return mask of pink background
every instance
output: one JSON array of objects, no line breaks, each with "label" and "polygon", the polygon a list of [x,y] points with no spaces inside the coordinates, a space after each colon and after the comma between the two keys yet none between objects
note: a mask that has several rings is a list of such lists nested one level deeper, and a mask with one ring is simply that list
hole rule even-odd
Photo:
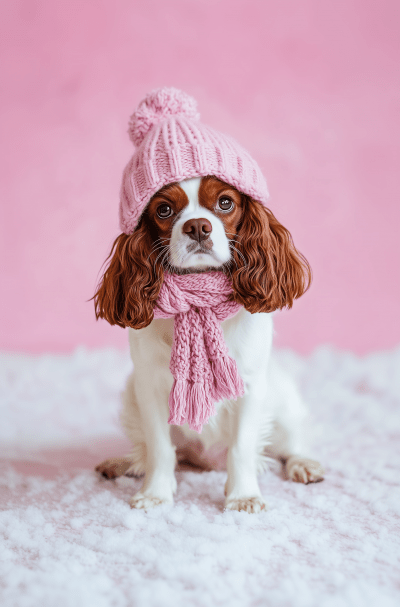
[{"label": "pink background", "polygon": [[292,231],[296,245],[308,258],[314,270],[314,287],[290,312],[277,315],[277,343],[305,352],[326,341],[362,353],[400,343],[399,298],[399,150],[400,146],[399,41],[400,5],[398,1],[244,0],[135,0],[37,1],[2,2],[0,19],[1,69],[1,251],[0,348],[33,352],[70,350],[76,346],[126,345],[126,331],[94,320],[92,297],[100,267],[118,233],[117,208],[121,173],[133,149],[126,133],[128,117],[147,91],[165,85],[180,87],[197,98],[203,121],[237,138],[255,156],[268,178],[273,213]]}]

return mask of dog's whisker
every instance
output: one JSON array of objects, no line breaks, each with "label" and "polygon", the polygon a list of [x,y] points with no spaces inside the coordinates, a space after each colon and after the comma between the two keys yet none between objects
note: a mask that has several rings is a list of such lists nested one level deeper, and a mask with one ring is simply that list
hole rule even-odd
[{"label": "dog's whisker", "polygon": [[158,238],[153,244],[151,251],[152,249],[152,251],[156,249],[159,246],[164,246],[167,242],[168,244],[169,239],[167,238],[163,238],[165,239]]},{"label": "dog's whisker", "polygon": [[[155,271],[156,269],[156,265],[159,258],[165,253],[165,248],[167,247],[164,247],[164,248],[159,254],[155,260],[153,265],[154,269]],[[168,248],[167,251],[168,253]]]},{"label": "dog's whisker", "polygon": [[[169,260],[165,258],[167,257],[169,252],[167,250],[164,255],[162,259],[161,264],[164,268],[168,270],[168,268]],[[164,266],[164,265],[166,261],[167,267]]]},{"label": "dog's whisker", "polygon": [[[168,245],[163,245],[163,246],[158,248],[157,250],[160,251],[159,255],[164,252]],[[154,253],[157,251],[153,251]]]},{"label": "dog's whisker", "polygon": [[151,253],[160,248],[160,247],[167,246],[167,244],[165,243],[155,243],[152,248],[150,252]]},{"label": "dog's whisker", "polygon": [[239,268],[237,261],[232,257],[223,265],[230,271],[228,272],[231,272],[232,264],[234,263],[236,267],[236,269],[240,269]]},{"label": "dog's whisker", "polygon": [[228,273],[231,279],[232,277],[232,275],[230,267],[231,266],[230,259],[229,261],[224,263],[222,266],[223,270],[228,272]]},{"label": "dog's whisker", "polygon": [[245,266],[247,266],[247,261],[244,256],[234,245],[230,244],[230,249],[236,252],[242,260]]},{"label": "dog's whisker", "polygon": [[168,246],[169,245],[160,244],[159,245],[152,248],[147,258],[147,260],[155,253],[166,246]]},{"label": "dog's whisker", "polygon": [[153,247],[161,243],[166,242],[169,240],[166,238],[160,238],[160,237],[156,239],[153,244]]},{"label": "dog's whisker", "polygon": [[149,256],[148,254],[147,260],[149,260],[149,259],[152,255],[158,251],[160,251],[164,249],[165,249],[166,246],[169,246],[167,245],[163,245],[159,247],[158,247],[150,252]]}]

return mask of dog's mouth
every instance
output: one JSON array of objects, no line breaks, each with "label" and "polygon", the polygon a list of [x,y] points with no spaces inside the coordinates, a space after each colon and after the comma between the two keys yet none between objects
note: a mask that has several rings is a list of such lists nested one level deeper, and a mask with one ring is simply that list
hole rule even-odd
[{"label": "dog's mouth", "polygon": [[187,247],[187,252],[193,254],[211,254],[212,252],[213,244],[212,239],[208,238],[200,243],[196,242],[190,243]]},{"label": "dog's mouth", "polygon": [[174,271],[183,272],[196,272],[210,270],[215,270],[221,267],[226,263],[227,259],[221,259],[218,252],[215,248],[212,239],[209,237],[199,242],[193,241],[182,243],[181,248],[176,247],[171,250],[170,255],[170,265],[174,267]]}]

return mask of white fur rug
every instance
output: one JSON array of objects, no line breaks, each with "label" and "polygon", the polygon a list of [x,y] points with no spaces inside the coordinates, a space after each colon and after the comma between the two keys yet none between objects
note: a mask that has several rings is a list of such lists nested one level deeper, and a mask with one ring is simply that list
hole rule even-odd
[{"label": "white fur rug", "polygon": [[118,429],[118,396],[131,365],[127,354],[111,350],[88,351],[80,349],[70,356],[47,356],[33,357],[3,354],[0,360],[0,458],[0,604],[4,607],[175,607],[224,605],[231,607],[260,606],[283,607],[400,606],[400,430],[400,349],[359,358],[350,354],[322,348],[306,359],[285,351],[277,354],[298,378],[312,410],[316,432],[314,439],[315,454],[327,468],[325,482],[306,486],[285,481],[276,470],[265,473],[260,481],[270,509],[259,516],[223,511],[224,472],[178,471],[178,489],[175,505],[146,512],[131,510],[127,501],[142,482],[138,479],[100,480],[93,471],[94,465],[109,455],[122,455],[128,447]]}]

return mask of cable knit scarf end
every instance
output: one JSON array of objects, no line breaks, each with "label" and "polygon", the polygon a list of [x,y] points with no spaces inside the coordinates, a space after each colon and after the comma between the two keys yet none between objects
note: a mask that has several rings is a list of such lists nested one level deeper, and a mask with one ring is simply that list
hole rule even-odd
[{"label": "cable knit scarf end", "polygon": [[187,423],[191,429],[201,432],[203,426],[215,412],[215,403],[223,399],[235,399],[244,394],[244,385],[237,368],[236,362],[229,356],[220,323],[236,314],[242,306],[229,299],[232,289],[229,279],[221,272],[197,273],[199,274],[175,275],[166,273],[154,311],[155,318],[163,318],[174,317],[174,334],[170,365],[170,369],[174,379],[169,398],[170,415],[168,423],[176,425]]}]

